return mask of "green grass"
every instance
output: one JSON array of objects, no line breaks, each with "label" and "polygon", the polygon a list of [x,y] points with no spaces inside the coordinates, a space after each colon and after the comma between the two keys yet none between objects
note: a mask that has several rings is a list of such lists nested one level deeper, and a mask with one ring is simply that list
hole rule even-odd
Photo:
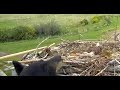
[{"label": "green grass", "polygon": [[[43,38],[37,38],[39,39],[27,40],[23,40],[14,42],[10,42],[0,43],[0,50],[1,52],[12,53],[16,53],[22,51],[31,49],[36,48],[36,47],[41,41],[45,39],[46,38],[41,39]],[[42,44],[40,45],[42,46],[51,45],[49,44],[56,43],[57,44],[61,42],[61,38],[67,40],[74,40],[79,39],[79,36],[77,35],[71,35],[73,36],[69,35],[66,35],[62,36],[55,36],[50,38]]]},{"label": "green grass", "polygon": [[[115,30],[117,24],[119,29],[120,27],[120,18],[118,22],[117,21],[116,17],[114,17],[110,20],[112,20],[112,24],[109,26],[103,26],[103,22],[97,24],[93,24],[89,23],[88,25],[84,26],[80,26],[80,21],[84,19],[84,18],[90,21],[91,17],[95,16],[95,14],[40,14],[21,14],[1,14],[0,17],[0,30],[4,30],[15,27],[21,25],[28,25],[30,26],[39,24],[46,23],[49,21],[54,19],[61,27],[61,30],[62,34],[66,33],[70,33],[73,35],[64,35],[53,37],[42,45],[40,46],[48,45],[54,42],[59,43],[60,41],[60,37],[61,37],[65,39],[71,40],[82,39],[97,39],[99,40],[106,32],[110,31]],[[14,53],[22,51],[31,49],[36,47],[43,39],[41,38],[37,39],[29,40],[23,40],[14,42],[10,42],[0,43],[0,51],[3,52]],[[84,36],[82,37],[79,36],[80,33]],[[87,29],[87,32],[84,32],[84,29]],[[102,14],[98,14],[98,16],[100,15]],[[96,28],[97,27],[99,28]]]},{"label": "green grass", "polygon": [[[9,28],[16,27],[18,25],[36,25],[41,23],[45,23],[52,19],[53,19],[60,25],[62,29],[63,35],[59,36],[55,36],[50,38],[48,41],[44,42],[41,46],[48,45],[55,42],[56,43],[60,43],[60,40],[61,38],[69,40],[86,39],[95,39],[99,40],[105,33],[111,30],[111,31],[115,29],[116,27],[116,23],[118,26],[119,29],[120,27],[120,19],[117,23],[116,19],[117,21],[116,17],[113,17],[112,20],[112,24],[109,26],[103,26],[103,22],[96,24],[91,24],[84,26],[80,26],[80,20],[84,19],[85,18],[89,20],[92,17],[96,15],[94,14],[65,14],[67,15],[61,14],[57,14],[59,15],[53,14],[42,14],[44,15],[31,14],[25,15],[27,14],[20,14],[16,15],[16,14],[9,15],[2,14],[4,15],[0,15],[0,29],[4,30],[5,28]],[[3,52],[10,53],[14,53],[18,52],[35,48],[44,38],[37,38],[39,39],[27,40],[23,40],[14,42],[10,42],[0,43],[0,51]],[[64,35],[64,33],[71,33],[71,35]],[[84,29],[87,29],[87,32],[84,32]],[[82,36],[81,38],[79,34],[82,34]],[[99,28],[96,28],[97,27]]]}]

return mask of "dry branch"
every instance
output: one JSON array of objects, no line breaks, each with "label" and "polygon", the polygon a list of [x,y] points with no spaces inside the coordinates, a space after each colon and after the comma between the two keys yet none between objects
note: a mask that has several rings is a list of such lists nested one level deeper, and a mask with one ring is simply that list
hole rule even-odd
[{"label": "dry branch", "polygon": [[35,51],[35,54],[37,54],[39,46],[44,42],[49,39],[49,37],[45,39],[38,44]]},{"label": "dry branch", "polygon": [[[21,52],[17,53],[8,55],[1,57],[0,56],[0,60],[12,57],[24,54],[30,52],[34,51],[35,50],[37,49],[31,49],[32,50],[28,50]],[[40,50],[41,50],[47,47],[48,46],[43,46],[45,47],[37,48]]]},{"label": "dry branch", "polygon": [[94,76],[96,76],[100,75],[102,73],[107,69],[109,65],[108,65],[98,73]]},{"label": "dry branch", "polygon": [[82,72],[81,71],[80,76],[92,67],[93,67],[93,63],[92,65]]}]

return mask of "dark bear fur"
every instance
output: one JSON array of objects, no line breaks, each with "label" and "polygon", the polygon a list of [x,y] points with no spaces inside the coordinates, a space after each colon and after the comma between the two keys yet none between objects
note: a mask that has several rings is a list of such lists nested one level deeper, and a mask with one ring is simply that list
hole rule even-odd
[{"label": "dark bear fur", "polygon": [[19,77],[20,76],[56,76],[57,75],[56,72],[57,67],[60,62],[62,61],[61,56],[57,55],[53,57],[49,60],[45,61],[40,60],[42,61],[38,61],[33,63],[28,66],[25,66],[20,63],[16,61],[14,61],[12,62]]}]

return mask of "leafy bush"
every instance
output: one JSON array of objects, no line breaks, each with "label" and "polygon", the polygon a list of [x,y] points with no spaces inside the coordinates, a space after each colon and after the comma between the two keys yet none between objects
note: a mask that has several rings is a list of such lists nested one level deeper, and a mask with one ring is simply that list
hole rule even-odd
[{"label": "leafy bush", "polygon": [[11,41],[20,40],[27,39],[31,39],[36,37],[36,30],[34,28],[26,26],[20,26],[13,28],[4,30],[0,30],[0,41],[4,42],[7,41]]},{"label": "leafy bush", "polygon": [[51,36],[55,35],[59,35],[61,32],[60,26],[54,21],[53,20],[47,23],[48,24],[43,24],[35,26],[36,32],[37,30],[37,35],[40,36],[49,36],[53,35]]},{"label": "leafy bush", "polygon": [[1,29],[0,31],[0,41],[1,41],[5,40],[6,36],[5,38],[5,34]]},{"label": "leafy bush", "polygon": [[91,20],[91,21],[94,25],[94,23],[99,23],[101,19],[100,16],[94,16]]},{"label": "leafy bush", "polygon": [[50,21],[49,23],[45,24],[37,25],[36,27],[28,26],[18,26],[14,28],[8,29],[0,30],[0,42],[10,41],[23,40],[28,39],[32,39],[39,36],[46,36],[57,35],[61,33],[61,30],[59,25],[54,21]]},{"label": "leafy bush", "polygon": [[28,39],[32,39],[32,38],[36,37],[36,32],[34,28],[26,26],[19,26],[13,29],[12,37],[16,40]]},{"label": "leafy bush", "polygon": [[80,21],[80,24],[84,26],[87,25],[88,25],[88,20],[86,19],[82,19],[84,20]]}]

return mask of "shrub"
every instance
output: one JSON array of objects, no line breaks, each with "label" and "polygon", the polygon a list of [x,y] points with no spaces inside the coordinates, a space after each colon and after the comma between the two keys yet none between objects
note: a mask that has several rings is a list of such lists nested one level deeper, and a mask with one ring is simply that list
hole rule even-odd
[{"label": "shrub", "polygon": [[94,25],[94,23],[99,23],[101,18],[99,17],[101,16],[94,16],[91,20],[91,21]]},{"label": "shrub", "polygon": [[5,34],[1,29],[0,31],[0,41],[3,41],[5,36]]},{"label": "shrub", "polygon": [[12,37],[10,38],[14,38],[16,40],[31,39],[33,38],[36,37],[36,32],[34,28],[26,26],[19,26],[15,28],[14,27],[12,33]]},{"label": "shrub", "polygon": [[1,30],[0,31],[0,41],[4,42],[7,41],[14,41],[18,40],[31,39],[36,37],[36,30],[34,28],[26,26],[19,26],[17,27],[9,29]]},{"label": "shrub", "polygon": [[35,26],[36,32],[37,30],[37,35],[40,36],[49,36],[53,35],[51,36],[55,35],[59,35],[61,32],[60,26],[54,21],[53,20],[47,23],[48,24],[43,24]]},{"label": "shrub", "polygon": [[23,40],[27,39],[31,39],[35,38],[39,36],[46,36],[57,35],[61,33],[61,31],[60,27],[56,22],[52,20],[53,21],[48,22],[47,24],[43,24],[35,26],[36,27],[28,26],[19,26],[9,29],[0,30],[0,42],[10,41]]},{"label": "shrub", "polygon": [[80,21],[80,24],[84,26],[87,25],[88,25],[88,20],[86,19],[82,19],[84,20]]}]

